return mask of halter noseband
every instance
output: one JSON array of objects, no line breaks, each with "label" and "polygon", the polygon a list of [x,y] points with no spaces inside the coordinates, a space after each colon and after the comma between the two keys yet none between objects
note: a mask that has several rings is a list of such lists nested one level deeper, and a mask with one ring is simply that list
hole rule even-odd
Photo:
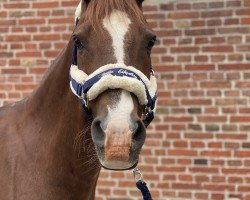
[{"label": "halter noseband", "polygon": [[[84,71],[78,69],[77,62],[77,48],[74,44],[72,55],[72,63],[70,71],[70,86],[72,91],[81,101],[82,106],[86,113],[92,118],[91,112],[88,107],[88,101],[94,100],[97,96],[103,92],[108,89],[116,89],[120,88],[130,92],[136,95],[139,101],[140,105],[145,106],[144,120],[143,121],[146,127],[151,123],[154,118],[155,107],[157,98],[157,89],[156,78],[152,69],[151,72],[150,80],[140,71],[135,68],[131,66],[127,66],[123,64],[109,64],[101,67],[88,76]],[[79,17],[76,17],[76,26],[79,21]]]}]

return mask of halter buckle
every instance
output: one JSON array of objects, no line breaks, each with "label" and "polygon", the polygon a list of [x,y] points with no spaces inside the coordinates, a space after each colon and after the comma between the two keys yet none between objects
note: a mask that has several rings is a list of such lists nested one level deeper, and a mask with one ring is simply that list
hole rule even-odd
[{"label": "halter buckle", "polygon": [[141,117],[144,121],[145,120],[148,114],[152,112],[152,109],[150,107],[146,106],[145,105],[144,114],[143,112]]},{"label": "halter buckle", "polygon": [[82,93],[81,98],[85,103],[85,106],[88,107],[89,103],[89,99],[87,93]]},{"label": "halter buckle", "polygon": [[146,115],[153,112],[151,108],[151,107],[146,106],[145,109],[145,116],[148,116]]}]

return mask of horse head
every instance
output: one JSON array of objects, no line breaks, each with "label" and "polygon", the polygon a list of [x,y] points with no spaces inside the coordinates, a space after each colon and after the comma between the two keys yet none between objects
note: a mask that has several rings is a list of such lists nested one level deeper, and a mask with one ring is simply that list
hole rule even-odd
[{"label": "horse head", "polygon": [[[86,85],[81,89],[81,93],[76,95],[83,99],[85,108],[90,112],[93,119],[91,134],[100,163],[104,168],[116,170],[123,170],[132,168],[136,166],[138,161],[140,152],[146,137],[146,126],[148,125],[144,118],[155,108],[148,103],[153,99],[156,92],[156,80],[153,75],[150,55],[156,39],[156,35],[148,25],[142,13],[142,1],[130,0],[82,0],[76,11],[77,25],[72,36],[72,42],[74,51],[73,56],[77,57],[73,63],[74,64],[71,68],[71,75],[77,84]],[[73,83],[71,83],[72,91],[77,93]]]}]

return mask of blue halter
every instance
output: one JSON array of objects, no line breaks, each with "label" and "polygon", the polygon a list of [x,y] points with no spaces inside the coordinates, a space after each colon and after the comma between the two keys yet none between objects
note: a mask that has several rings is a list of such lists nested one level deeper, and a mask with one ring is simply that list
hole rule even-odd
[{"label": "blue halter", "polygon": [[[92,114],[88,107],[88,101],[87,92],[91,89],[93,85],[100,81],[106,74],[110,74],[114,76],[121,77],[127,77],[139,80],[144,86],[145,88],[148,103],[145,106],[145,114],[143,122],[144,122],[145,127],[146,127],[151,123],[154,118],[154,111],[157,98],[157,93],[155,93],[154,97],[151,97],[151,96],[147,87],[147,86],[139,75],[132,71],[127,69],[122,68],[118,66],[114,68],[107,70],[96,75],[91,78],[85,82],[84,83],[80,83],[78,82],[70,75],[71,86],[77,96],[80,97],[82,106],[86,113],[92,118]],[[74,45],[72,55],[72,65],[78,66],[77,65],[77,49],[76,45]],[[76,22],[76,26],[77,25],[79,21],[77,18]],[[151,72],[153,76],[153,69]]]}]

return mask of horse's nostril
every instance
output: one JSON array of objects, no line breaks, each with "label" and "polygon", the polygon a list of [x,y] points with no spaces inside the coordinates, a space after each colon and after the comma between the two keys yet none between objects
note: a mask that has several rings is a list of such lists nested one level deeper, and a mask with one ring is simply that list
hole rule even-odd
[{"label": "horse's nostril", "polygon": [[99,119],[95,119],[92,124],[92,132],[91,130],[92,137],[95,142],[96,143],[100,145],[104,145],[103,144],[105,138],[105,134],[101,126],[101,120]]},{"label": "horse's nostril", "polygon": [[137,121],[134,125],[135,129],[134,127],[133,135],[133,139],[137,141],[140,141],[145,140],[146,131],[145,127],[141,121]]}]

